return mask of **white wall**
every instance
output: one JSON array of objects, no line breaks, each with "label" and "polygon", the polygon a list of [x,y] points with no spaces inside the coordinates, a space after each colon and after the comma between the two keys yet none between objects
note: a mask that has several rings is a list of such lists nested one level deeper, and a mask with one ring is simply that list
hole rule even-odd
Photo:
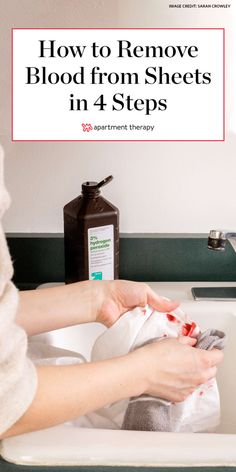
[{"label": "white wall", "polygon": [[[233,8],[235,13],[235,0],[215,0],[215,3],[232,3],[231,10],[210,10],[209,14],[202,10],[175,10],[167,8],[170,0],[0,0],[1,23],[0,110],[0,139],[4,146],[6,155],[6,182],[14,201],[4,220],[6,231],[17,232],[63,232],[62,208],[64,204],[80,193],[80,184],[86,180],[99,180],[110,174],[114,175],[114,180],[104,191],[104,195],[119,207],[121,212],[121,232],[205,232],[214,227],[236,227],[236,126],[232,119],[236,100],[232,66],[233,48],[232,30]],[[200,26],[211,27],[227,27],[227,139],[225,143],[25,143],[10,143],[10,29],[12,27],[138,27]],[[234,29],[236,24],[234,16]]]}]

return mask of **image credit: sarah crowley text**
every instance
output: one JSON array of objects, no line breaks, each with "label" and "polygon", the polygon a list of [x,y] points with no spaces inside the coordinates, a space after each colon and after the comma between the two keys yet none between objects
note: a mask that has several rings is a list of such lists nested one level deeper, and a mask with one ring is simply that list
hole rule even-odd
[{"label": "image credit: sarah crowley text", "polygon": [[115,131],[119,130],[126,131],[145,131],[149,132],[154,130],[155,126],[156,125],[142,125],[128,124],[130,125],[124,124],[126,125],[94,125],[93,128],[96,131]]},{"label": "image credit: sarah crowley text", "polygon": [[169,8],[181,8],[185,9],[194,8],[204,8],[208,9],[210,8],[223,9],[232,7],[230,3],[217,3],[211,2],[213,3],[203,3],[199,4],[193,3],[171,3],[169,4]]}]

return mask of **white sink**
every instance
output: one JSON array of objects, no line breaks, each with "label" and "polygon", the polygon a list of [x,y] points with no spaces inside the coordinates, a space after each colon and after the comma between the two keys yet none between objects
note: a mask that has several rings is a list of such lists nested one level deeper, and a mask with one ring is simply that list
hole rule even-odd
[{"label": "white sink", "polygon": [[[183,301],[181,306],[203,329],[214,328],[225,331],[228,337],[228,341],[223,365],[219,369],[217,378],[221,399],[221,411],[222,421],[216,433],[206,434],[182,434],[92,429],[80,428],[67,425],[62,425],[41,431],[22,435],[2,441],[1,454],[5,460],[19,464],[32,465],[85,465],[162,466],[236,466],[236,409],[233,402],[236,397],[236,368],[234,363],[236,359],[236,302],[194,302],[190,292],[192,286],[210,286],[236,285],[231,283],[193,283],[154,283],[150,284],[159,294],[173,298],[177,298]],[[40,337],[50,344],[80,352],[88,358],[93,343],[96,338],[104,329],[101,325],[93,324],[69,328],[52,332]]]}]

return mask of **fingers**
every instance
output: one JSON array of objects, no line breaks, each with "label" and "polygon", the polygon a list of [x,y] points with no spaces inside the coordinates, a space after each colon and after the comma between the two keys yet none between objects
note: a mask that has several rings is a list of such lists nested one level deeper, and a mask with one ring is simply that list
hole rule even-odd
[{"label": "fingers", "polygon": [[[224,356],[223,351],[218,349],[206,350],[198,349],[198,354],[200,357],[201,367],[204,369],[210,368],[216,366],[220,363],[222,362]],[[181,344],[188,345],[193,347],[197,344],[197,339],[189,337],[190,336],[179,336],[178,340]]]},{"label": "fingers", "polygon": [[222,362],[224,355],[222,351],[218,349],[214,349],[207,351],[203,351],[204,356],[203,358],[203,362],[204,362],[206,366],[213,367],[217,365]]},{"label": "fingers", "polygon": [[178,307],[180,303],[178,302],[180,301],[175,301],[167,300],[158,295],[148,286],[147,287],[147,303],[155,309],[159,311],[164,312],[172,311]]},{"label": "fingers", "polygon": [[212,367],[205,372],[206,378],[206,382],[215,378],[216,376],[217,371],[217,367],[215,366],[213,367]]},{"label": "fingers", "polygon": [[190,336],[180,336],[178,339],[178,341],[182,344],[191,346],[195,346],[197,342],[197,339],[189,337]]}]

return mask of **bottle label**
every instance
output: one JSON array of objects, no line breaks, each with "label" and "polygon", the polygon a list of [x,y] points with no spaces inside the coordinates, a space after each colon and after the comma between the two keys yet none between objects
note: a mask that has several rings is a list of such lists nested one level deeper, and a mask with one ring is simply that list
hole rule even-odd
[{"label": "bottle label", "polygon": [[94,227],[88,229],[88,246],[89,268],[89,280],[114,280],[114,225],[107,225],[106,226]]}]

